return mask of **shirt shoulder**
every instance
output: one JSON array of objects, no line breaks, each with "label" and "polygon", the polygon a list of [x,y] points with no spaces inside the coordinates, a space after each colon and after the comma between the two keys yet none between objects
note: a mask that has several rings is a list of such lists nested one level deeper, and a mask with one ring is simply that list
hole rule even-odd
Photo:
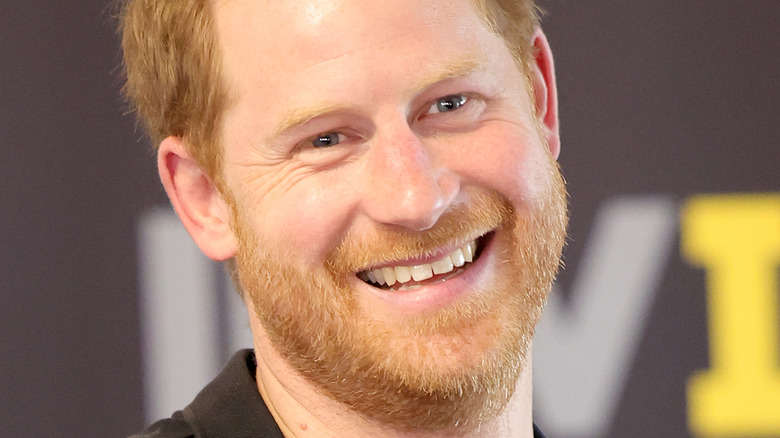
[{"label": "shirt shoulder", "polygon": [[129,438],[285,438],[264,402],[257,388],[255,378],[256,363],[254,353],[250,350],[242,350],[234,356],[216,378],[199,393],[190,405],[174,414],[171,418],[158,421],[140,434],[133,435]]},{"label": "shirt shoulder", "polygon": [[150,426],[144,431],[140,433],[132,435],[128,438],[195,438],[194,431],[183,416],[181,411],[177,411],[171,418],[159,420]]}]

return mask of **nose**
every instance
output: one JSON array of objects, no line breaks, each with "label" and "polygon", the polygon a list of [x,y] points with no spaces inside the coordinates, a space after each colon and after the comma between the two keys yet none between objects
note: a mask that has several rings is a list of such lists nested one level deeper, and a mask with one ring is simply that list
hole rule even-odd
[{"label": "nose", "polygon": [[394,129],[376,133],[366,155],[367,160],[361,180],[362,186],[362,205],[364,213],[377,222],[388,225],[395,225],[414,230],[424,230],[432,227],[457,197],[460,187],[459,177],[445,167],[434,146],[427,144],[405,124]]}]

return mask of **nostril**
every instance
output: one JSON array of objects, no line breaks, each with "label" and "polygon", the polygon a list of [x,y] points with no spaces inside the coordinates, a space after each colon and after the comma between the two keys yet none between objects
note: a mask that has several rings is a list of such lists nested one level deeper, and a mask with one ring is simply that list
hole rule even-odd
[{"label": "nostril", "polygon": [[362,177],[365,183],[361,186],[365,212],[380,224],[395,225],[417,231],[427,230],[432,227],[449,207],[460,191],[460,177],[441,165],[442,161],[431,155],[437,152],[427,147],[407,126],[407,133],[396,130],[375,137],[366,157],[367,162]]}]

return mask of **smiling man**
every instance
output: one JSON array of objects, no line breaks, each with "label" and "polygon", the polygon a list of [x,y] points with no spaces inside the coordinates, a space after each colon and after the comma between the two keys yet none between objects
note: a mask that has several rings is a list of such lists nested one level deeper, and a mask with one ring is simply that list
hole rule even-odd
[{"label": "smiling man", "polygon": [[158,145],[158,171],[175,210],[200,249],[213,260],[228,260],[250,315],[255,350],[239,353],[189,407],[151,426],[143,437],[456,437],[541,437],[532,422],[531,339],[559,263],[566,225],[565,190],[555,160],[559,151],[557,104],[552,57],[531,2],[502,0],[131,0],[125,5],[122,17],[128,95]]}]

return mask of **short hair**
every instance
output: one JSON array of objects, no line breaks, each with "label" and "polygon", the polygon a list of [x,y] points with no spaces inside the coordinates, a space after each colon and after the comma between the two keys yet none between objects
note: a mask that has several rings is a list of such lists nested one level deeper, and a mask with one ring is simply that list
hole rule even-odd
[{"label": "short hair", "polygon": [[[229,92],[222,76],[220,51],[215,33],[212,0],[124,0],[119,17],[119,30],[121,35],[126,79],[123,91],[130,108],[145,125],[153,143],[157,145],[166,137],[172,135],[182,137],[189,153],[219,187],[222,181],[222,155],[219,143],[221,118],[229,104]],[[533,0],[471,0],[491,30],[502,37],[521,69],[528,74],[533,58],[530,42],[534,30],[539,24],[539,12]]]}]

